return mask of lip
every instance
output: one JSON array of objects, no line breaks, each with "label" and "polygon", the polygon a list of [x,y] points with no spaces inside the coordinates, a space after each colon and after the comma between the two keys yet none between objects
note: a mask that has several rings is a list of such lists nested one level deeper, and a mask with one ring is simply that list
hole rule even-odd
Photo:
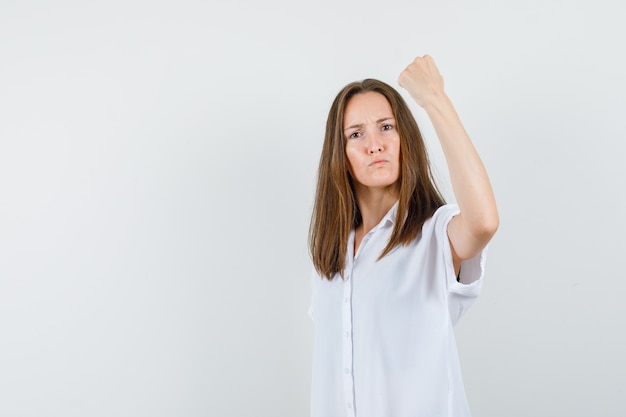
[{"label": "lip", "polygon": [[388,161],[384,159],[376,159],[369,164],[370,167],[377,167],[385,165]]}]

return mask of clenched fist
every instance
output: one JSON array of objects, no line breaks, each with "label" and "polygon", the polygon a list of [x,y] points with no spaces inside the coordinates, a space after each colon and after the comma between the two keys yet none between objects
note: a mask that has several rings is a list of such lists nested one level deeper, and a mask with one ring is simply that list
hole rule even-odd
[{"label": "clenched fist", "polygon": [[444,81],[433,59],[427,54],[422,57],[416,57],[412,63],[399,75],[398,81],[400,86],[409,92],[418,105],[424,107],[432,101],[444,96]]}]

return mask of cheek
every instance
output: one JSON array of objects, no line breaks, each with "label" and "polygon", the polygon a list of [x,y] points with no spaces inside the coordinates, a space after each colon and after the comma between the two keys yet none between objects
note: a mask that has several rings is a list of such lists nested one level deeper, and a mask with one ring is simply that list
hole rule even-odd
[{"label": "cheek", "polygon": [[399,139],[398,139],[395,145],[396,149],[395,153],[397,162],[399,163],[401,158],[401,148]]},{"label": "cheek", "polygon": [[349,146],[347,146],[345,151],[346,157],[348,164],[349,171],[352,172],[356,162],[357,162],[357,157],[355,151]]}]

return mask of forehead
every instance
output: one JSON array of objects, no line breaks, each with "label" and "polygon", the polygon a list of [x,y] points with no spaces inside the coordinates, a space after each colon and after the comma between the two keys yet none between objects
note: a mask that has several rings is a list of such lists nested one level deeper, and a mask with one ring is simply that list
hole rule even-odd
[{"label": "forehead", "polygon": [[347,103],[344,112],[344,127],[357,123],[362,123],[379,120],[384,117],[393,117],[393,113],[390,105],[386,98],[381,94],[376,92],[367,92],[354,95]]}]

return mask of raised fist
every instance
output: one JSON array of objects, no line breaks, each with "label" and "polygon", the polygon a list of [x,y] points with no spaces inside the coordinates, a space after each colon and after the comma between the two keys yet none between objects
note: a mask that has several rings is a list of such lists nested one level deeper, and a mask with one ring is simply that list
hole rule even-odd
[{"label": "raised fist", "polygon": [[444,81],[433,59],[427,54],[422,57],[416,57],[412,63],[406,67],[399,76],[398,81],[399,85],[406,90],[420,106],[424,107],[432,100],[444,95]]}]

